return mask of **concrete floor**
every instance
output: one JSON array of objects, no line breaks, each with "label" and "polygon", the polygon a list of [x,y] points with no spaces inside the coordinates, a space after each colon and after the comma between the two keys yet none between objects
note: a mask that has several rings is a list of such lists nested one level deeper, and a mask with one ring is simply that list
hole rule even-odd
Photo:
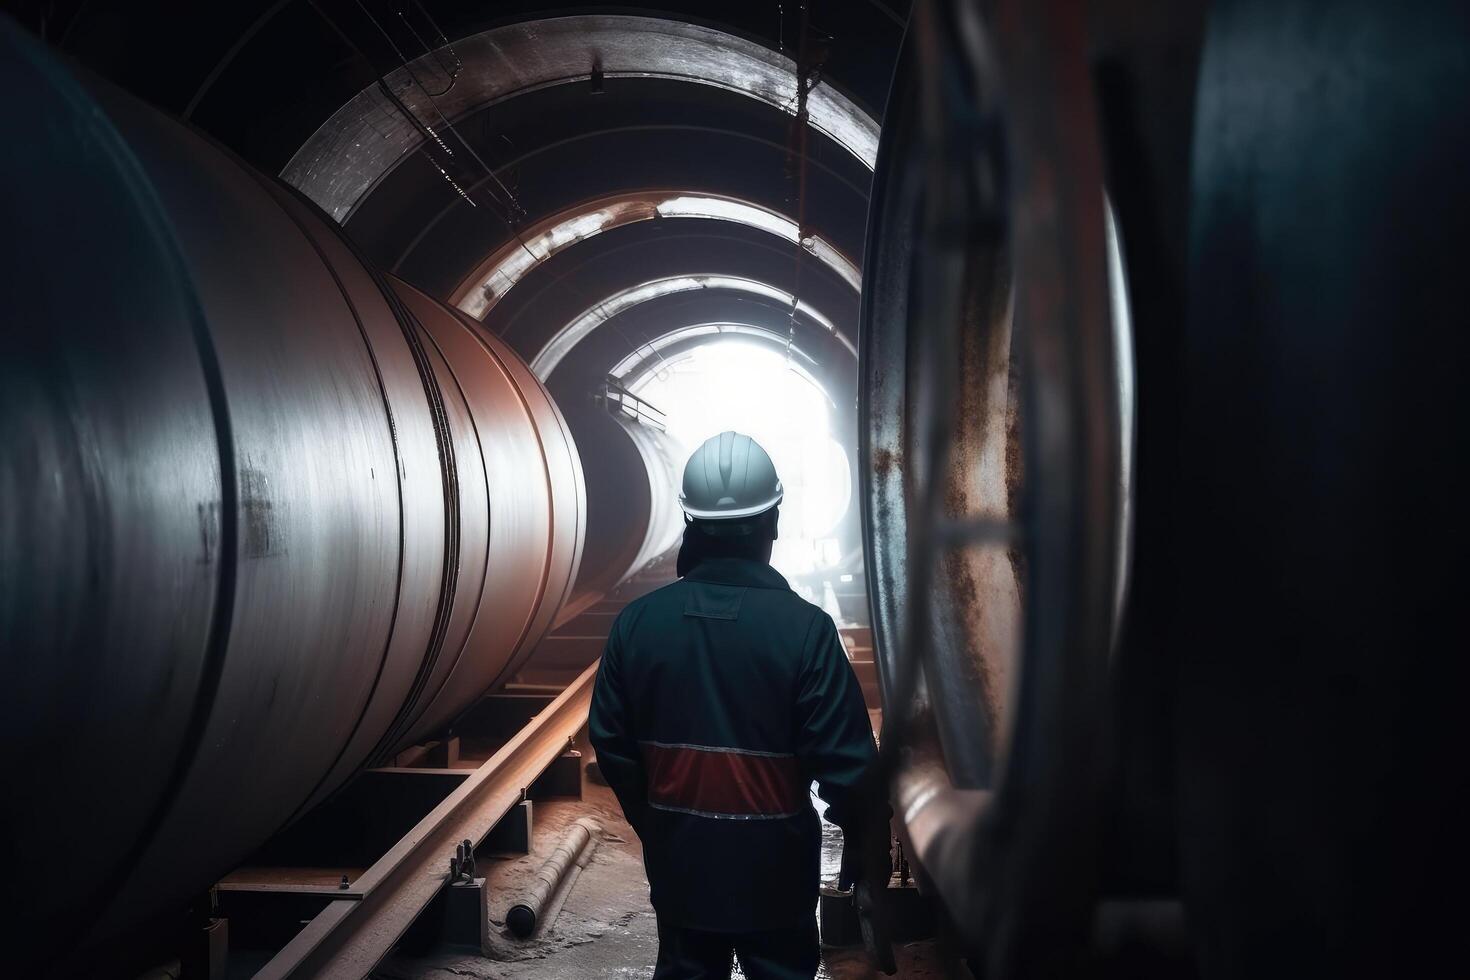
[{"label": "concrete floor", "polygon": [[[489,980],[567,980],[650,977],[657,953],[655,917],[649,902],[640,845],[608,789],[588,782],[584,800],[533,803],[534,854],[481,867],[490,889],[490,926],[485,950],[439,950],[430,955],[410,956],[401,953],[391,956],[372,975],[380,980],[457,980],[462,977]],[[504,929],[504,914],[573,820],[583,816],[595,817],[604,827],[604,837],[584,869],[556,898],[535,935],[524,941],[513,939]],[[861,950],[826,951],[820,977],[836,980],[864,980],[882,976],[870,968]],[[901,976],[918,980],[944,976],[930,943],[924,942],[897,949]],[[824,873],[834,873],[841,835],[825,840]],[[734,977],[743,977],[737,966]]]}]

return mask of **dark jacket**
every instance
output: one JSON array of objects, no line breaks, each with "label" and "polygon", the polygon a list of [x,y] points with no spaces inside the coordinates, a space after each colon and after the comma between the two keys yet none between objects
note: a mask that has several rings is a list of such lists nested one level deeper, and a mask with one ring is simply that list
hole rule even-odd
[{"label": "dark jacket", "polygon": [[652,902],[662,920],[689,928],[733,932],[783,928],[812,921],[819,876],[820,825],[809,792],[814,780],[831,821],[854,831],[871,805],[864,787],[876,750],[861,690],[830,616],[793,593],[781,575],[762,562],[716,557],[699,563],[684,579],[630,603],[612,626],[597,678],[590,715],[590,736],[603,772],[643,842]]}]

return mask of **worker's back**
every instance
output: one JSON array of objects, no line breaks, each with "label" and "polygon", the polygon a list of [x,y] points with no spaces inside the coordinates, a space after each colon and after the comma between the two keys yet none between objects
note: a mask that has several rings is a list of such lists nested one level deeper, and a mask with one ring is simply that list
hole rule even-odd
[{"label": "worker's back", "polygon": [[792,592],[783,578],[763,562],[716,557],[700,563],[684,579],[628,605],[614,625],[601,668],[590,724],[600,764],[642,840],[654,904],[661,918],[692,928],[731,932],[782,928],[811,919],[818,884],[820,827],[808,790],[815,779],[839,824],[875,752],[861,692],[830,617]]}]

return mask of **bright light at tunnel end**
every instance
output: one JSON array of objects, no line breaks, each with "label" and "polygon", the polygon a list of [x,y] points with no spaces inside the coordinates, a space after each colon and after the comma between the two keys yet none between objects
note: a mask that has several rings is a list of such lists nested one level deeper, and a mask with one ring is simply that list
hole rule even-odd
[{"label": "bright light at tunnel end", "polygon": [[772,565],[790,579],[808,576],[836,566],[843,557],[836,532],[852,501],[852,458],[832,434],[832,403],[820,386],[806,373],[795,369],[782,354],[761,345],[721,339],[695,348],[635,381],[632,391],[667,415],[669,433],[678,443],[685,457],[709,436],[731,429],[750,435],[771,454],[786,493],[781,507],[780,534],[772,557]]}]

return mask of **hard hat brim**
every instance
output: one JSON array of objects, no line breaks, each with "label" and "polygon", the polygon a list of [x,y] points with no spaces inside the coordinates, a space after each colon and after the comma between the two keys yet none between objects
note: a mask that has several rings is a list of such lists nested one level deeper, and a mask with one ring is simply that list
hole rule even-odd
[{"label": "hard hat brim", "polygon": [[682,510],[689,517],[696,520],[715,521],[736,520],[759,515],[780,504],[784,498],[784,491],[764,502],[737,509],[704,510],[689,506],[681,493],[679,501]]}]

